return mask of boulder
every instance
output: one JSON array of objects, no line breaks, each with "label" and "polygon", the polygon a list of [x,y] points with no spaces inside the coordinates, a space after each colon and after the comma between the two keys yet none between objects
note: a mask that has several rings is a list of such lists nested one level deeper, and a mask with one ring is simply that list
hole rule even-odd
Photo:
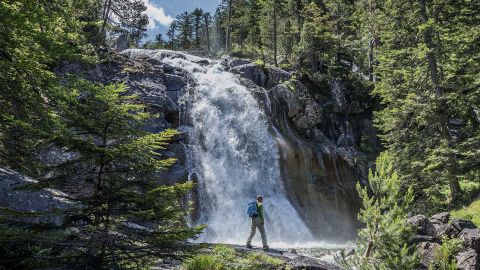
[{"label": "boulder", "polygon": [[454,219],[451,223],[453,227],[459,231],[459,232],[463,230],[464,229],[474,229],[478,227],[470,220],[460,219]]},{"label": "boulder", "polygon": [[436,232],[437,237],[441,239],[442,238],[444,237],[453,238],[457,237],[458,233],[461,231],[451,224],[440,224],[435,226]]},{"label": "boulder", "polygon": [[[32,224],[37,223],[45,223],[57,226],[62,226],[65,216],[61,214],[61,210],[66,210],[71,208],[75,205],[65,197],[69,196],[59,190],[47,188],[38,190],[22,189],[24,185],[38,183],[38,181],[26,176],[12,170],[0,167],[0,207],[6,208],[28,214],[28,216],[23,217],[11,217],[13,219]],[[51,213],[53,211],[57,212],[55,214]]]},{"label": "boulder", "polygon": [[450,214],[447,212],[444,212],[433,215],[430,219],[431,223],[435,225],[438,224],[445,224],[449,222],[450,218]]},{"label": "boulder", "polygon": [[292,78],[292,75],[288,72],[284,70],[274,67],[268,67],[268,83],[270,86],[274,86],[289,80]]},{"label": "boulder", "polygon": [[456,255],[457,265],[458,270],[480,270],[480,261],[478,253],[473,249],[469,248],[460,252]]},{"label": "boulder", "polygon": [[421,257],[420,265],[420,269],[428,269],[428,268],[430,264],[434,259],[436,249],[440,247],[440,244],[431,242],[423,242],[417,245],[417,252]]},{"label": "boulder", "polygon": [[480,229],[476,228],[475,229],[465,228],[459,233],[458,238],[462,240],[464,244],[464,246],[474,249],[476,252],[480,253]]},{"label": "boulder", "polygon": [[230,71],[233,73],[239,74],[243,78],[249,79],[259,86],[269,88],[284,82],[290,80],[292,76],[289,72],[283,70],[275,67],[268,67],[260,64],[252,63],[240,65],[233,67]]},{"label": "boulder", "polygon": [[416,231],[417,235],[422,236],[426,236],[435,237],[436,235],[436,231],[434,226],[426,216],[422,215],[417,215],[408,219],[408,222],[412,224],[412,225],[416,227]]},{"label": "boulder", "polygon": [[238,66],[253,63],[248,59],[244,59],[235,57],[227,56],[229,55],[225,55],[221,57],[222,63],[222,64],[228,68],[234,68]]},{"label": "boulder", "polygon": [[282,84],[274,87],[270,90],[271,95],[272,97],[277,99],[282,103],[286,104],[288,111],[288,115],[289,117],[293,117],[297,115],[300,111],[302,109],[301,106],[299,98],[286,86]]},{"label": "boulder", "polygon": [[268,76],[266,68],[264,66],[253,63],[249,63],[251,64],[246,64],[238,66],[229,70],[233,73],[238,74],[243,78],[249,79],[259,86],[262,87],[266,87],[267,85],[268,80]]}]

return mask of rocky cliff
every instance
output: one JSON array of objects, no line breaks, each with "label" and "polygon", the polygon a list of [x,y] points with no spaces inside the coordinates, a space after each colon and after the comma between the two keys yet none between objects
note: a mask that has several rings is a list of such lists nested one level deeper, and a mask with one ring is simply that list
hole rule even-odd
[{"label": "rocky cliff", "polygon": [[[334,240],[349,239],[353,236],[359,202],[355,189],[356,183],[366,178],[367,158],[365,152],[378,150],[378,142],[372,123],[372,103],[364,87],[354,79],[346,77],[330,78],[319,83],[303,76],[272,67],[268,67],[245,60],[225,57],[222,61],[224,68],[238,75],[243,84],[252,92],[264,109],[269,119],[271,131],[279,145],[281,173],[289,197],[314,235],[321,239]],[[180,68],[175,68],[156,58],[149,57],[148,54],[133,54],[126,52],[122,54],[113,54],[109,60],[99,64],[93,68],[67,63],[58,67],[57,73],[61,75],[72,74],[80,75],[94,82],[106,83],[125,82],[129,87],[129,91],[139,97],[157,117],[148,123],[146,129],[156,132],[166,128],[176,128],[183,129],[190,124],[180,97],[194,86],[195,82],[189,75],[190,71]],[[185,138],[181,136],[163,153],[168,156],[176,156],[178,161],[169,172],[160,177],[165,184],[186,181],[189,176],[186,161],[186,153],[183,144]],[[165,57],[186,58],[182,53],[162,51]],[[198,64],[209,64],[209,59],[198,60]]]}]

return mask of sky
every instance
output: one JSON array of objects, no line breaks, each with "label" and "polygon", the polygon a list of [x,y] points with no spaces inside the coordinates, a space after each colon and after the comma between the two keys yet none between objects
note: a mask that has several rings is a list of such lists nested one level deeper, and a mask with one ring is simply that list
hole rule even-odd
[{"label": "sky", "polygon": [[185,11],[191,12],[197,7],[202,8],[204,11],[214,13],[217,6],[220,4],[221,0],[143,0],[147,8],[146,13],[149,18],[149,23],[147,31],[148,39],[153,39],[159,33],[163,33],[164,38],[170,24],[177,15]]}]

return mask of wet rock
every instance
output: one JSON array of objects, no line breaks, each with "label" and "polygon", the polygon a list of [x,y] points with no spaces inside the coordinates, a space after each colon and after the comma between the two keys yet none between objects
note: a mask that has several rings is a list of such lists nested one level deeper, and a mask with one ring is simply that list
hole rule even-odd
[{"label": "wet rock", "polygon": [[343,250],[343,255],[346,257],[350,256],[355,254],[355,249],[352,247],[348,247]]},{"label": "wet rock", "polygon": [[235,67],[243,65],[252,63],[252,61],[248,59],[244,59],[235,57],[227,56],[229,55],[223,55],[221,59],[223,65],[229,68],[235,68]]},{"label": "wet rock", "polygon": [[268,77],[267,71],[264,66],[253,63],[249,63],[251,64],[240,65],[235,67],[230,70],[233,73],[239,74],[242,78],[248,79],[252,81],[256,84],[261,87],[267,87]]},{"label": "wet rock", "polygon": [[480,270],[480,261],[478,253],[473,249],[470,248],[465,250],[461,251],[456,255],[457,265],[458,270]]},{"label": "wet rock", "polygon": [[298,97],[285,85],[281,84],[283,85],[278,85],[274,87],[270,90],[271,96],[276,99],[280,102],[286,104],[287,111],[289,117],[294,117],[298,115],[301,109],[300,101]]},{"label": "wet rock", "polygon": [[249,79],[259,86],[269,88],[289,80],[292,78],[291,74],[281,69],[273,67],[268,67],[260,64],[252,63],[247,63],[249,64],[238,65],[229,70],[234,73],[239,74],[243,78]]},{"label": "wet rock", "polygon": [[[20,220],[27,223],[43,223],[52,224],[56,226],[61,226],[64,221],[64,215],[61,214],[61,210],[65,210],[72,208],[74,204],[66,198],[68,195],[58,190],[46,188],[35,191],[27,189],[21,189],[24,185],[38,183],[38,181],[26,176],[12,170],[0,167],[0,206],[24,213],[28,213],[30,216],[20,217],[15,217],[14,220]],[[44,214],[56,210],[60,210],[58,213],[54,213]],[[8,218],[6,215],[4,218]]]},{"label": "wet rock", "polygon": [[288,72],[284,70],[274,67],[268,67],[268,83],[270,87],[273,86],[274,86],[287,81],[291,79],[292,77],[292,75]]}]

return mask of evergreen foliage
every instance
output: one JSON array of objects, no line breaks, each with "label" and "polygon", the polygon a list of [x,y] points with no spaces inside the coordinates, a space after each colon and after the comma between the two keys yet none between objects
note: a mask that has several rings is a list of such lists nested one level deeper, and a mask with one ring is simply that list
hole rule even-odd
[{"label": "evergreen foliage", "polygon": [[[40,179],[39,184],[22,187],[27,189],[56,188],[59,198],[68,202],[69,208],[33,213],[0,208],[0,268],[11,269],[54,268],[61,267],[69,269],[85,268],[104,269],[137,268],[150,265],[158,258],[167,256],[184,257],[192,248],[186,241],[201,232],[201,227],[187,227],[185,218],[188,207],[184,196],[193,187],[191,182],[170,186],[160,185],[159,172],[173,163],[174,159],[164,159],[160,153],[177,132],[170,129],[154,135],[143,130],[144,123],[151,116],[135,97],[126,94],[124,85],[98,86],[73,77],[70,82],[60,81],[53,70],[63,61],[74,61],[88,66],[105,57],[103,46],[112,44],[112,40],[119,35],[127,35],[131,44],[137,43],[143,35],[147,21],[143,1],[92,1],[88,0],[46,1],[25,1],[0,1],[0,165]],[[55,154],[55,165],[41,158],[45,150]],[[64,222],[28,222],[33,219],[50,219]]]},{"label": "evergreen foliage", "polygon": [[[159,258],[168,256],[175,257],[183,257],[190,248],[186,241],[196,236],[204,228],[186,226],[186,206],[182,204],[182,199],[192,187],[192,182],[167,186],[158,184],[158,172],[167,168],[176,161],[171,158],[162,158],[160,152],[177,133],[173,129],[154,134],[142,130],[145,121],[151,117],[144,106],[135,102],[135,97],[126,95],[124,85],[96,85],[80,80],[69,85],[69,92],[62,92],[55,100],[56,115],[55,120],[58,127],[51,140],[51,146],[69,156],[50,169],[48,178],[37,185],[67,191],[66,199],[75,203],[61,214],[65,220],[64,224],[53,227],[43,227],[33,224],[25,224],[18,229],[27,228],[26,232],[8,236],[8,244],[16,243],[22,245],[27,233],[30,245],[28,249],[31,254],[25,254],[25,250],[20,250],[17,260],[30,260],[35,265],[61,266],[68,265],[69,269],[118,269],[137,268],[147,266]],[[5,219],[5,224],[14,224],[15,218]],[[40,241],[48,235],[48,244]],[[61,233],[52,237],[54,231]],[[34,233],[37,229],[42,233]]]},{"label": "evergreen foliage", "polygon": [[357,241],[355,255],[345,260],[344,263],[350,270],[353,265],[357,269],[415,269],[419,259],[415,252],[414,245],[409,244],[415,233],[412,227],[407,221],[409,208],[411,207],[413,200],[413,191],[411,187],[404,191],[401,187],[401,182],[398,175],[393,168],[392,159],[388,152],[381,153],[376,162],[376,167],[374,171],[370,170],[369,175],[369,183],[367,187],[362,187],[357,183],[357,187],[362,203],[362,208],[358,216],[359,220],[366,226],[359,231],[359,237]]}]

